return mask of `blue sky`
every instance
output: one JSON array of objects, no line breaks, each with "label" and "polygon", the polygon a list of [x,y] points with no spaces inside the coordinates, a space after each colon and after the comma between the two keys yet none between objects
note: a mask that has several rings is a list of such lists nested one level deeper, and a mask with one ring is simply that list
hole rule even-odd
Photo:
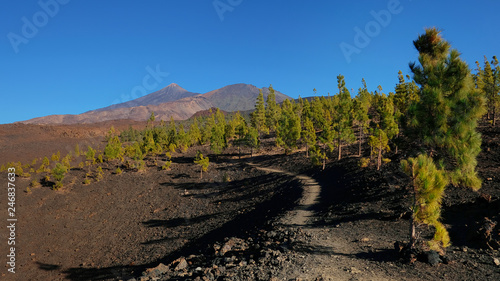
[{"label": "blue sky", "polygon": [[[499,2],[494,0],[464,1],[385,0],[381,1],[334,1],[188,0],[114,1],[43,0],[39,1],[0,1],[0,12],[2,23],[0,30],[0,84],[2,104],[0,123],[9,123],[52,114],[76,114],[140,96],[145,90],[149,93],[175,82],[189,91],[203,93],[234,83],[247,83],[262,87],[272,84],[274,88],[292,97],[313,95],[313,88],[317,88],[318,94],[336,93],[336,75],[344,74],[347,86],[357,91],[364,76],[371,91],[381,85],[386,93],[394,90],[398,69],[409,75],[408,62],[417,60],[417,53],[411,42],[428,27],[435,26],[443,30],[443,35],[473,68],[476,60],[482,61],[485,54],[490,60],[493,55],[500,56],[500,31],[498,22]],[[348,49],[353,54],[345,55]],[[150,72],[158,72],[152,77]]]}]

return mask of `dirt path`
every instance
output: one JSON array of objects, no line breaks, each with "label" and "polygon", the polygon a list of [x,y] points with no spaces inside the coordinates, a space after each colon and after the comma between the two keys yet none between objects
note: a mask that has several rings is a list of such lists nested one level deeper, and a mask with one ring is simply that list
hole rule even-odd
[{"label": "dirt path", "polygon": [[321,187],[316,180],[308,176],[272,168],[264,167],[251,163],[251,165],[257,169],[268,172],[285,174],[294,177],[302,182],[303,194],[297,206],[278,220],[278,225],[293,228],[302,228],[309,238],[297,241],[297,247],[290,262],[281,269],[280,275],[286,278],[294,277],[302,280],[414,280],[410,278],[401,278],[378,268],[373,262],[360,260],[355,257],[363,252],[349,235],[349,230],[342,227],[328,228],[314,226],[314,215],[313,206],[319,202]]},{"label": "dirt path", "polygon": [[283,217],[280,223],[287,226],[307,226],[309,218],[312,218],[314,214],[312,210],[313,206],[318,203],[321,188],[319,184],[312,178],[308,176],[304,175],[298,175],[282,170],[264,167],[259,166],[254,164],[249,164],[260,170],[273,173],[279,173],[284,174],[295,177],[301,181],[304,190],[302,197],[299,202],[295,209],[290,212]]}]

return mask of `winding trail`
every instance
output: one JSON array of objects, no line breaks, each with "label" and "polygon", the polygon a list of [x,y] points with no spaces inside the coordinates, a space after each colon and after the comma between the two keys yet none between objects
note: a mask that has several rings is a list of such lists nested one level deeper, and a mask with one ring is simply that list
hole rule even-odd
[{"label": "winding trail", "polygon": [[295,208],[295,209],[286,214],[279,222],[284,225],[295,226],[304,226],[308,225],[308,221],[314,214],[312,210],[312,207],[319,202],[319,197],[321,188],[317,181],[312,178],[308,176],[299,174],[299,175],[285,171],[273,168],[261,167],[252,163],[248,163],[257,169],[268,172],[275,173],[279,173],[295,177],[302,182],[303,193],[298,205]]}]

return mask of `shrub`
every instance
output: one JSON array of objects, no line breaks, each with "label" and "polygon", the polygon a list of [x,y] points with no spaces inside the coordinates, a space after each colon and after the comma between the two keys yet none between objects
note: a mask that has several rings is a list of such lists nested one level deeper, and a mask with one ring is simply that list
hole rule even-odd
[{"label": "shrub", "polygon": [[55,162],[59,161],[60,157],[60,152],[58,151],[56,155],[56,153],[52,154],[51,159],[54,163]]},{"label": "shrub", "polygon": [[145,168],[145,164],[144,160],[139,160],[137,163],[137,167],[138,171],[143,171]]},{"label": "shrub", "polygon": [[55,168],[52,170],[52,174],[56,182],[61,182],[64,178],[67,171],[67,168],[63,165],[61,163],[57,163]]},{"label": "shrub", "polygon": [[40,168],[36,170],[37,173],[41,173],[45,171],[46,169],[44,164],[40,164],[42,165],[39,167]]},{"label": "shrub", "polygon": [[385,163],[386,164],[391,162],[392,161],[388,158],[384,158],[382,159],[383,163]]},{"label": "shrub", "polygon": [[96,170],[96,178],[100,180],[101,179],[103,178],[104,173],[101,166],[98,166]]},{"label": "shrub", "polygon": [[45,156],[42,162],[43,167],[44,165],[46,172],[48,168],[49,170],[50,163],[49,159],[46,157]]},{"label": "shrub", "polygon": [[116,171],[114,172],[117,174],[121,174],[122,173],[122,169],[121,171],[120,167],[117,167]]},{"label": "shrub", "polygon": [[134,168],[135,166],[134,162],[132,160],[128,160],[125,162],[125,165],[126,169],[130,169],[129,170]]},{"label": "shrub", "polygon": [[33,180],[31,181],[29,186],[33,188],[36,188],[40,186],[41,185],[37,180]]},{"label": "shrub", "polygon": [[168,170],[170,167],[172,163],[172,161],[166,161],[162,167],[161,166],[162,170]]},{"label": "shrub", "polygon": [[368,167],[370,160],[369,158],[364,157],[360,159],[359,164],[360,167],[364,168]]},{"label": "shrub", "polygon": [[95,162],[95,154],[96,152],[92,147],[88,146],[88,151],[86,153],[86,159],[88,162],[89,163],[94,164]]},{"label": "shrub", "polygon": [[87,185],[91,183],[90,179],[86,177],[85,178],[83,182],[84,185]]},{"label": "shrub", "polygon": [[63,187],[63,186],[62,182],[58,181],[59,182],[56,182],[53,188],[53,190],[57,190]]},{"label": "shrub", "polygon": [[171,152],[175,152],[175,150],[177,147],[174,143],[170,143],[168,149],[169,147],[169,151]]},{"label": "shrub", "polygon": [[226,173],[224,173],[223,178],[223,182],[231,182],[231,180],[230,176]]},{"label": "shrub", "polygon": [[69,171],[71,168],[71,157],[69,154],[67,155],[61,160],[61,164],[64,165]]}]

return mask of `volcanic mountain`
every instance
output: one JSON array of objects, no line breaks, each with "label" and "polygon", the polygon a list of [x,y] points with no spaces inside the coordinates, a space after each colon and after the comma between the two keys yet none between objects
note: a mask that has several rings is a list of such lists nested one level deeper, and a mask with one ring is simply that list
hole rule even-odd
[{"label": "volcanic mountain", "polygon": [[127,108],[140,106],[157,105],[163,103],[175,101],[184,98],[199,95],[199,93],[190,92],[181,87],[174,82],[166,87],[157,91],[142,97],[129,101],[109,106],[95,110],[93,111],[107,111],[119,108]]},{"label": "volcanic mountain", "polygon": [[[139,98],[127,102],[121,103],[75,115],[53,115],[31,119],[20,123],[33,124],[61,124],[94,123],[112,120],[128,119],[138,121],[143,121],[148,119],[153,111],[158,120],[168,120],[171,116],[176,120],[182,120],[187,119],[197,112],[216,107],[228,112],[250,110],[254,108],[255,101],[261,89],[266,99],[269,93],[269,89],[265,87],[260,89],[252,85],[243,83],[225,86],[225,87],[202,94],[197,94],[186,90],[174,83],[160,90]],[[276,92],[276,102],[280,103],[289,97],[277,91]]]}]

